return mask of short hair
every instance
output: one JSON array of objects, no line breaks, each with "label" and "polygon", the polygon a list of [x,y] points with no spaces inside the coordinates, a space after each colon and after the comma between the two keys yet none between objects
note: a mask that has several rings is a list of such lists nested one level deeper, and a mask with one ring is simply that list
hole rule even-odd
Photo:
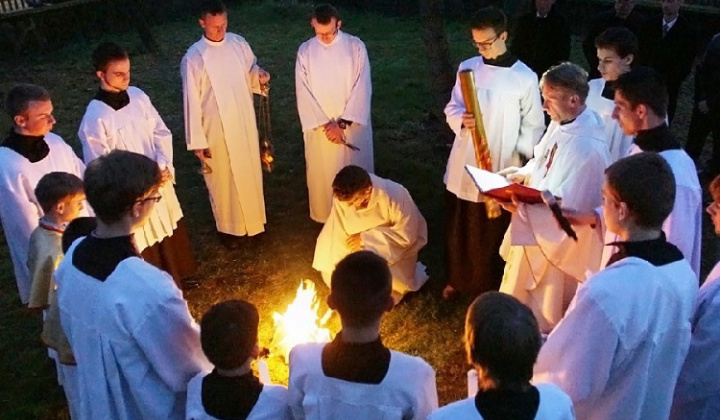
[{"label": "short hair", "polygon": [[541,345],[541,336],[538,324],[531,310],[513,296],[497,292],[487,292],[475,299],[468,309],[465,324],[465,344],[469,363],[480,366],[490,379],[501,389],[515,389],[530,381],[533,375],[533,370]]},{"label": "short hair", "polygon": [[659,73],[650,67],[639,66],[634,68],[629,72],[620,75],[614,83],[615,90],[620,92],[623,97],[629,102],[633,110],[642,104],[649,108],[657,116],[663,118],[666,116],[668,104],[668,94],[665,83]]},{"label": "short hair", "polygon": [[39,181],[34,190],[34,194],[44,213],[48,213],[63,200],[74,196],[83,193],[83,181],[76,175],[64,172],[50,172],[42,177]]},{"label": "short hair", "polygon": [[87,166],[84,177],[84,183],[87,200],[95,212],[98,219],[105,223],[115,223],[128,213],[135,202],[145,196],[161,184],[161,170],[155,161],[143,155],[123,150],[115,150],[94,160]]},{"label": "short hair", "polygon": [[676,190],[675,178],[671,168],[662,156],[656,153],[644,152],[621,159],[609,166],[605,172],[607,186],[616,196],[617,200],[626,204],[633,220],[637,226],[645,228],[661,228],[663,223],[672,211],[675,202]]},{"label": "short hair", "polygon": [[333,194],[341,201],[349,201],[357,193],[373,185],[367,170],[355,165],[347,165],[337,173],[332,184]]},{"label": "short hair", "polygon": [[589,93],[588,77],[588,73],[578,65],[570,62],[564,62],[551,67],[542,75],[540,82],[541,89],[546,85],[561,89],[567,93],[578,95],[584,103]]},{"label": "short hair", "polygon": [[710,194],[713,199],[713,201],[720,203],[720,174],[713,179],[709,185],[708,189]]},{"label": "short hair", "polygon": [[44,88],[40,86],[32,84],[20,84],[13,87],[7,94],[5,106],[7,114],[13,119],[17,116],[23,114],[28,108],[31,101],[51,101],[51,94]]},{"label": "short hair", "polygon": [[221,369],[232,369],[242,366],[249,358],[258,340],[259,313],[256,307],[247,301],[234,299],[225,301],[214,305],[205,313],[201,320],[200,326],[201,330],[200,336],[202,349],[208,359],[212,364]]},{"label": "short hair", "polygon": [[325,25],[329,24],[334,17],[337,21],[341,20],[338,10],[330,4],[321,4],[314,8],[311,18],[316,20],[320,24]]},{"label": "short hair", "polygon": [[224,3],[220,0],[203,0],[199,5],[197,11],[199,19],[204,19],[208,14],[213,16],[225,13],[227,13],[227,8]]},{"label": "short hair", "polygon": [[105,71],[111,62],[125,60],[129,59],[128,52],[121,46],[113,42],[103,42],[95,48],[91,55],[93,66],[96,71]]},{"label": "short hair", "polygon": [[330,297],[334,304],[334,308],[339,314],[344,326],[363,327],[368,326],[377,321],[386,310],[387,303],[392,291],[391,281],[392,277],[386,260],[378,255],[370,251],[358,251],[347,256],[338,263],[332,275]]},{"label": "short hair", "polygon": [[637,59],[639,50],[639,41],[632,31],[624,27],[611,27],[604,31],[595,38],[595,47],[598,49],[604,49],[613,50],[619,57],[624,58],[630,55],[634,56],[633,63]]},{"label": "short hair", "polygon": [[69,223],[66,227],[62,235],[62,247],[63,253],[66,253],[75,240],[90,235],[93,230],[97,227],[97,222],[95,217],[78,217]]},{"label": "short hair", "polygon": [[500,9],[492,6],[488,6],[480,9],[472,16],[470,23],[471,28],[477,30],[481,30],[489,28],[492,28],[498,36],[507,31],[508,22],[506,14]]}]

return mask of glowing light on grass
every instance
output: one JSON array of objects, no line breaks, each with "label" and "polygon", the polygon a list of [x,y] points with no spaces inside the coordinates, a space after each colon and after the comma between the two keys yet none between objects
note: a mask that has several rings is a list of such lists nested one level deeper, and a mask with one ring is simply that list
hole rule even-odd
[{"label": "glowing light on grass", "polygon": [[301,280],[295,299],[288,306],[284,313],[274,312],[273,316],[275,328],[271,352],[275,354],[281,354],[287,363],[289,359],[289,353],[296,345],[311,342],[330,342],[330,331],[324,327],[333,312],[329,308],[321,318],[318,314],[319,303],[314,284],[311,280]]}]

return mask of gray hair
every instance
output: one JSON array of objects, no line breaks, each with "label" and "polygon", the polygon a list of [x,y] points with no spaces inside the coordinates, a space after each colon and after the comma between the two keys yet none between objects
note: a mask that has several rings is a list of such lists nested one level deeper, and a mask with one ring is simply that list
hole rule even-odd
[{"label": "gray hair", "polygon": [[547,85],[564,90],[568,93],[578,95],[584,104],[589,92],[588,77],[588,73],[578,65],[570,62],[564,62],[551,67],[542,75],[540,82],[540,87]]}]

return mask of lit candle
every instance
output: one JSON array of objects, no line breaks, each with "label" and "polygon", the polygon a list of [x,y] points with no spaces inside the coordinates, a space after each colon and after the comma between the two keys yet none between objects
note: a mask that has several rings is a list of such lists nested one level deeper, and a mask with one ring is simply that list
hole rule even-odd
[{"label": "lit candle", "polygon": [[477,394],[478,390],[478,372],[474,369],[470,369],[467,373],[467,381],[468,397],[473,397]]},{"label": "lit candle", "polygon": [[262,384],[267,385],[272,384],[270,377],[269,368],[266,360],[260,359],[257,364],[258,368],[259,379]]}]

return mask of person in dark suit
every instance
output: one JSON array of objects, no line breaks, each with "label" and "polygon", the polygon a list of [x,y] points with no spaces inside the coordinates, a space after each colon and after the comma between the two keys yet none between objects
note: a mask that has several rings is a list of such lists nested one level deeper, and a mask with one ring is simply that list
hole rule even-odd
[{"label": "person in dark suit", "polygon": [[698,49],[698,38],[690,22],[678,13],[685,0],[662,0],[662,16],[655,16],[647,21],[645,30],[646,42],[642,46],[643,62],[658,71],[665,79],[669,97],[668,110],[668,119],[671,124],[676,110],[680,86],[690,72]]},{"label": "person in dark suit", "polygon": [[570,56],[571,36],[567,20],[553,8],[555,0],[534,0],[536,10],[521,16],[518,21],[515,36],[512,43],[511,50],[520,60],[526,64],[540,77],[552,66],[568,60]]}]

